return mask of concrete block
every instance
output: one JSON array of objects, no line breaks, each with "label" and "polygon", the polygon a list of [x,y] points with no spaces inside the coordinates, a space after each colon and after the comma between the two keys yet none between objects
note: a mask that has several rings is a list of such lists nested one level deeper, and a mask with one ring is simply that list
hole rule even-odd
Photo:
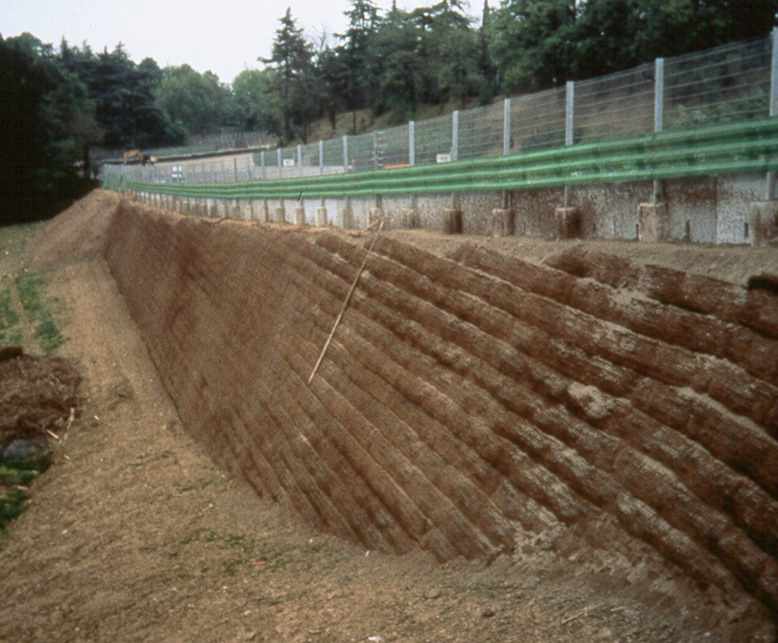
[{"label": "concrete block", "polygon": [[327,211],[326,207],[316,207],[316,225],[320,227],[324,227],[328,225],[327,215]]},{"label": "concrete block", "polygon": [[756,246],[778,246],[778,201],[772,200],[773,201],[752,202],[750,208],[750,217],[748,235],[751,245]]},{"label": "concrete block", "polygon": [[458,209],[444,209],[443,212],[442,231],[446,234],[462,234],[462,212]]},{"label": "concrete block", "polygon": [[493,209],[490,218],[490,232],[492,237],[498,237],[511,236],[514,232],[514,215],[512,209]]},{"label": "concrete block", "polygon": [[298,205],[300,206],[295,207],[294,211],[295,223],[301,226],[305,225],[305,209],[302,205]]},{"label": "concrete block", "polygon": [[284,207],[278,207],[274,209],[274,219],[273,219],[275,223],[286,223],[285,211]]},{"label": "concrete block", "polygon": [[212,218],[217,218],[218,216],[218,207],[216,202],[213,202],[209,207],[209,211],[208,216]]},{"label": "concrete block", "polygon": [[555,208],[556,239],[578,239],[581,235],[581,218],[579,209],[574,206],[572,207],[561,207]]},{"label": "concrete block", "polygon": [[263,223],[271,223],[271,216],[269,207],[265,203],[265,205],[260,206],[260,221]]},{"label": "concrete block", "polygon": [[637,237],[639,242],[644,243],[657,243],[668,240],[668,208],[666,203],[662,202],[656,203],[642,203],[638,205],[638,224]]}]

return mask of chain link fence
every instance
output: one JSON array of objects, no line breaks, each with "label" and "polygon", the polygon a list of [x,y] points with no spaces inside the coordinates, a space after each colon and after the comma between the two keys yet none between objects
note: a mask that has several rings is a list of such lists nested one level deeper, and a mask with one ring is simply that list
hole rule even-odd
[{"label": "chain link fence", "polygon": [[498,103],[369,133],[232,157],[175,163],[174,169],[125,167],[118,170],[146,180],[207,183],[277,179],[376,170],[531,152],[544,149],[723,122],[766,117],[778,109],[778,46],[775,31],[770,35],[673,58],[657,60],[632,69],[531,94],[512,97]]}]

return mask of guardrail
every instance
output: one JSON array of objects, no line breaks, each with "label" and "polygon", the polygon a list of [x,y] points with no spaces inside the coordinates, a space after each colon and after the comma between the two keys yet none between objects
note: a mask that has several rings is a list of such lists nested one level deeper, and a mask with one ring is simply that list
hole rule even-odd
[{"label": "guardrail", "polygon": [[186,183],[175,184],[134,180],[117,173],[106,175],[104,186],[108,189],[216,199],[307,198],[337,198],[380,194],[385,195],[513,190],[593,183],[602,183],[772,171],[778,170],[778,118],[759,119],[581,144],[541,151],[432,165],[276,180],[202,184]]}]

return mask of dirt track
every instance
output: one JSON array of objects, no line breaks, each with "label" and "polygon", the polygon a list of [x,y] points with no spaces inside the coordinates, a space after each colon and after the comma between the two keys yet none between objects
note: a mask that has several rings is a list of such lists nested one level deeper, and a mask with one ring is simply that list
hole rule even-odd
[{"label": "dirt track", "polygon": [[[236,369],[221,351],[219,325],[192,325],[183,317],[167,317],[168,330],[194,347],[201,331],[211,344],[199,343],[207,364],[226,360],[227,374],[178,399],[182,422],[159,380],[130,315],[148,330],[160,291],[146,279],[149,306],[131,311],[122,299],[104,261],[93,253],[109,240],[98,235],[75,263],[59,263],[51,276],[51,288],[70,310],[64,352],[80,361],[90,398],[58,452],[56,465],[36,484],[32,506],[1,540],[0,575],[7,579],[5,595],[14,608],[0,613],[0,637],[27,640],[52,639],[356,640],[372,637],[424,640],[533,640],[630,639],[737,638],[774,632],[763,608],[740,589],[724,601],[721,586],[703,592],[680,567],[665,563],[655,549],[619,529],[579,482],[572,483],[567,510],[560,502],[563,487],[551,478],[533,490],[526,488],[526,468],[509,471],[510,488],[483,463],[498,452],[475,460],[457,441],[441,441],[442,430],[471,431],[473,447],[484,424],[473,423],[432,395],[449,387],[468,392],[468,410],[483,414],[503,413],[469,381],[469,372],[486,373],[479,387],[499,391],[505,374],[488,365],[490,347],[468,326],[469,356],[429,336],[425,327],[461,339],[464,331],[453,316],[471,315],[468,324],[488,323],[466,296],[440,292],[442,309],[408,302],[388,284],[395,282],[432,298],[437,287],[388,261],[408,249],[401,243],[383,245],[333,354],[319,395],[342,424],[352,422],[345,408],[331,402],[368,387],[379,403],[351,398],[371,422],[380,423],[380,405],[392,408],[392,426],[426,431],[425,446],[401,431],[371,453],[392,468],[393,448],[418,463],[427,458],[432,484],[422,493],[411,486],[394,492],[416,494],[413,511],[388,492],[383,497],[390,517],[366,488],[362,496],[332,479],[353,501],[330,485],[329,498],[302,504],[281,485],[253,483],[285,505],[271,504],[210,463],[209,454],[234,467],[214,433],[242,419],[230,416],[233,399],[251,400],[246,384],[289,387],[308,374],[339,302],[360,250],[337,237],[324,236],[311,243],[287,232],[270,234],[264,270],[277,271],[282,262],[329,262],[328,270],[275,282],[262,304],[265,319],[275,320],[274,334],[257,343],[248,331],[230,337],[267,370],[259,375]],[[236,271],[257,268],[240,260],[240,244],[257,242],[234,232],[238,224],[194,226],[197,241],[228,245],[233,251],[214,272],[223,278],[222,294]],[[444,536],[424,544],[442,558],[457,551],[478,557],[513,538],[514,551],[483,562],[454,559],[442,566],[416,549],[411,528],[416,520],[431,520]],[[329,466],[360,467],[356,444],[341,453],[309,432],[309,439]],[[551,380],[537,379],[546,367],[531,359],[532,335],[523,346],[530,354],[526,404],[541,404]],[[187,380],[210,375],[194,362],[187,369],[162,371],[167,389],[180,393]],[[293,508],[313,523],[371,543],[368,550],[307,529],[292,514]],[[586,416],[596,417],[609,401],[583,384],[575,401]],[[563,471],[564,459],[552,463],[552,452],[541,444],[523,446],[546,471]],[[292,425],[320,412],[314,399],[283,409]],[[170,270],[155,273],[185,297],[214,297],[221,289],[197,295]],[[415,373],[430,383],[411,400],[392,393]],[[96,194],[81,206],[80,221],[109,207],[111,198]],[[273,356],[272,341],[296,332],[295,355]],[[390,309],[427,317],[425,326],[393,323]],[[310,447],[291,442],[277,455],[294,470],[296,455]],[[490,485],[492,502],[507,513],[469,506]],[[398,351],[384,327],[405,334],[415,351]],[[737,403],[739,391],[715,390],[716,408]],[[48,228],[62,250],[68,216]],[[402,261],[425,261],[428,275],[442,259],[416,253]],[[154,271],[153,243],[145,248],[146,264],[135,276]],[[674,365],[655,364],[662,377],[685,377]],[[39,264],[45,256],[45,234],[30,250]],[[477,262],[482,255],[459,247],[458,262]],[[185,264],[193,284],[204,265],[193,259]],[[208,454],[188,437],[189,432],[208,437]],[[594,513],[581,523],[565,518],[565,511]],[[381,350],[395,359],[391,370],[376,361]],[[135,239],[122,228],[112,250]],[[374,470],[364,470],[374,485],[390,484]],[[399,557],[372,551],[374,547],[411,551]],[[689,469],[683,484],[708,485]],[[177,242],[161,219],[158,237]],[[242,295],[237,312],[253,305],[247,290]],[[193,404],[198,399],[215,403],[210,414]],[[756,360],[737,368],[757,370],[770,363]],[[359,386],[344,388],[334,368]],[[471,536],[456,536],[456,515]],[[443,272],[437,278],[460,279],[468,273]],[[204,245],[194,242],[184,254],[190,258]],[[768,468],[762,475],[763,486],[775,482]],[[753,517],[744,516],[752,531],[761,529]],[[156,345],[158,363],[170,346]],[[308,470],[320,483],[329,472]],[[715,503],[716,488],[700,492]],[[585,429],[580,419],[569,418],[568,425]],[[716,565],[699,573],[723,574]],[[247,476],[275,475],[248,469]],[[613,483],[602,478],[601,494]],[[308,499],[321,493],[306,486]],[[522,338],[511,329],[512,346]],[[673,391],[654,387],[653,396]]]}]

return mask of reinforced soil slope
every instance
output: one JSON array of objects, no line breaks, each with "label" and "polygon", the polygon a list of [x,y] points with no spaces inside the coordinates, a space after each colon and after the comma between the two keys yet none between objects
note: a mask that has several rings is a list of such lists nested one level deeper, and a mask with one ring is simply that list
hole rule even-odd
[{"label": "reinforced soil slope", "polygon": [[122,202],[107,230],[105,257],[184,423],[224,467],[242,474],[260,494],[287,506],[318,528],[383,551],[406,552],[420,546],[444,561],[456,556],[487,559],[529,551],[544,537],[573,544],[582,551],[607,549],[636,568],[668,560],[696,580],[732,596],[748,594],[772,611],[778,607],[778,301],[768,279],[743,285],[574,245],[537,263],[480,243],[415,243],[405,234],[386,235],[377,242],[346,314],[312,383],[308,378],[366,252],[364,244],[338,233],[198,219]]}]

